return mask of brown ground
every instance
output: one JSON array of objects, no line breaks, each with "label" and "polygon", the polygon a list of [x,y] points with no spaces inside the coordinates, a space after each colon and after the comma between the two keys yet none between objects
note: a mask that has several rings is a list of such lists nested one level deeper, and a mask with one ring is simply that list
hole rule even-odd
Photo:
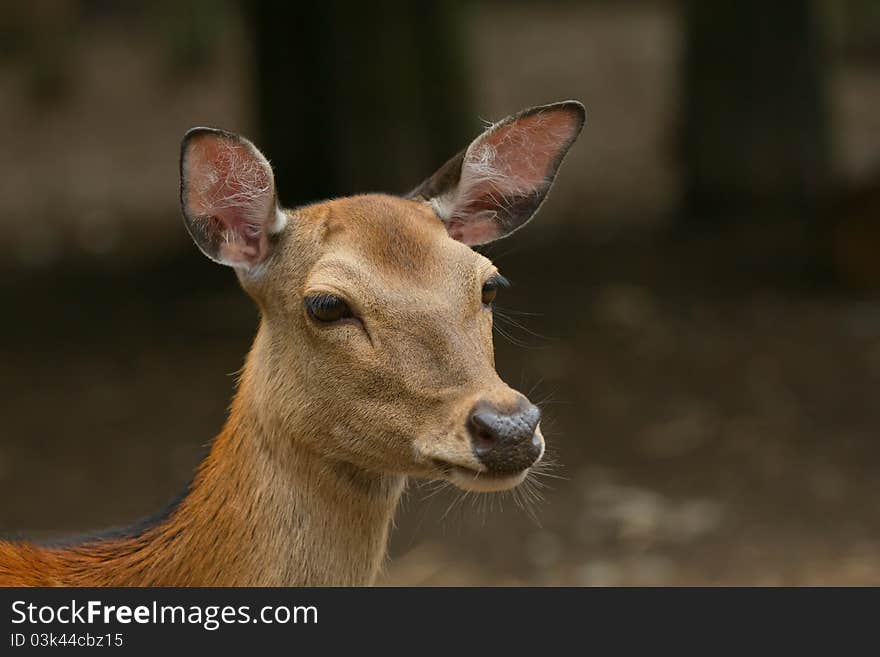
[{"label": "brown ground", "polygon": [[[796,254],[752,240],[748,249],[724,238],[593,247],[556,240],[537,245],[531,229],[490,252],[515,284],[501,303],[507,308],[539,314],[514,316],[546,339],[513,328],[518,347],[497,336],[499,368],[510,382],[546,401],[547,433],[558,465],[531,517],[510,498],[485,506],[443,491],[429,498],[431,486],[413,487],[399,516],[384,584],[880,584],[880,517],[877,512],[880,454],[880,302],[807,286]],[[141,272],[104,271],[87,274],[5,278],[0,289],[6,310],[0,341],[0,500],[0,531],[50,535],[128,522],[161,506],[183,486],[207,441],[220,426],[236,370],[254,332],[255,315],[230,275],[186,247],[180,256]]]}]

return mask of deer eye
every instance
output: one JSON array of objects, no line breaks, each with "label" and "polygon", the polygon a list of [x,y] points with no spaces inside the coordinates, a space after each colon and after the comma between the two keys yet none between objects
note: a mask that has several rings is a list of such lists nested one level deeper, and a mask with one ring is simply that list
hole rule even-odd
[{"label": "deer eye", "polygon": [[497,295],[499,287],[508,287],[509,283],[502,275],[496,275],[484,282],[482,289],[482,303],[487,306],[490,306],[494,301]]},{"label": "deer eye", "polygon": [[330,323],[353,317],[353,315],[348,305],[340,298],[331,294],[318,294],[305,297],[304,302],[307,311],[314,320],[323,323]]}]

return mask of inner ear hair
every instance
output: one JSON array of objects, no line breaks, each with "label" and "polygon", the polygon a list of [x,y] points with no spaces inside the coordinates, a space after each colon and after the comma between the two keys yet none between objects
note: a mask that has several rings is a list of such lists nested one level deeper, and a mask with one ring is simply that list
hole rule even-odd
[{"label": "inner ear hair", "polygon": [[270,236],[280,233],[286,223],[286,216],[277,203],[273,173],[269,162],[251,142],[236,134],[216,128],[197,127],[188,131],[182,140],[180,165],[181,205],[187,228],[199,248],[212,260],[246,271],[252,270],[266,259],[271,241]]},{"label": "inner ear hair", "polygon": [[540,207],[552,184],[562,161],[585,123],[585,109],[578,101],[565,101],[527,109],[490,126],[465,149],[452,158],[407,196],[429,201],[437,214],[445,222],[452,237],[473,246],[493,241],[511,234],[527,223]]}]

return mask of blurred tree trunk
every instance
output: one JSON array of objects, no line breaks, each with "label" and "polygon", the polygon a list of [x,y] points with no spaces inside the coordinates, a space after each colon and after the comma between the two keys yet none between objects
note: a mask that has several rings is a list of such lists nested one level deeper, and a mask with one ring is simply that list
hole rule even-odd
[{"label": "blurred tree trunk", "polygon": [[407,191],[464,145],[471,126],[459,2],[452,0],[418,3],[390,0],[367,3],[336,0],[318,3],[299,3],[276,0],[261,0],[247,4],[254,30],[259,142],[275,166],[280,198],[289,205],[346,193],[373,191]]},{"label": "blurred tree trunk", "polygon": [[684,112],[683,147],[686,170],[686,203],[689,216],[699,223],[762,209],[788,207],[809,208],[824,191],[829,173],[829,137],[822,36],[817,4],[809,0],[721,0],[716,2],[685,0],[686,36],[684,70]]}]

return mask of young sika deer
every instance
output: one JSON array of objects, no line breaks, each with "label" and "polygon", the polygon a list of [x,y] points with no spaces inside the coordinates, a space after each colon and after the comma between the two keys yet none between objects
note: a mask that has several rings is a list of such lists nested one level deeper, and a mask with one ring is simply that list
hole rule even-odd
[{"label": "young sika deer", "polygon": [[373,582],[384,559],[389,526],[407,477],[446,480],[465,490],[485,492],[515,488],[544,453],[538,408],[502,382],[493,368],[492,303],[503,279],[490,261],[470,248],[502,238],[524,225],[541,206],[563,158],[584,125],[583,105],[570,101],[533,108],[495,124],[406,197],[362,194],[283,211],[278,205],[270,163],[249,140],[220,130],[195,127],[184,136],[181,155],[181,201],[186,227],[199,248],[212,260],[234,268],[242,286],[259,306],[261,322],[226,423],[182,500],[158,519],[79,543],[52,546],[0,541],[0,585],[365,585]]}]

